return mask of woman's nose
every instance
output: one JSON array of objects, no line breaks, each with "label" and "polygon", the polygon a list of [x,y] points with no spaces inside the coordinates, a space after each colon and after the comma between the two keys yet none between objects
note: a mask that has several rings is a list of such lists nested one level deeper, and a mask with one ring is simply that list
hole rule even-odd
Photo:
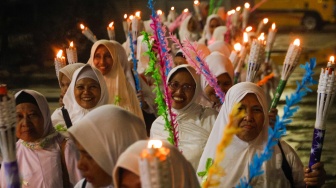
[{"label": "woman's nose", "polygon": [[253,119],[253,112],[250,110],[246,110],[245,119],[247,121],[252,121]]}]

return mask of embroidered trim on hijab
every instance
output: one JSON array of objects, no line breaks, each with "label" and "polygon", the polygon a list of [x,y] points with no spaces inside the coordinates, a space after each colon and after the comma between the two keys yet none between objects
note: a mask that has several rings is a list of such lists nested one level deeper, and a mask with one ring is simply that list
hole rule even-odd
[{"label": "embroidered trim on hijab", "polygon": [[76,81],[80,80],[84,78],[90,78],[94,80],[99,83],[99,81],[96,75],[92,69],[91,67],[87,66],[83,68],[77,77],[77,80]]},{"label": "embroidered trim on hijab", "polygon": [[15,102],[16,100],[16,105],[18,105],[22,103],[30,103],[36,105],[38,108],[38,106],[37,102],[33,96],[24,91],[23,91],[16,97]]}]

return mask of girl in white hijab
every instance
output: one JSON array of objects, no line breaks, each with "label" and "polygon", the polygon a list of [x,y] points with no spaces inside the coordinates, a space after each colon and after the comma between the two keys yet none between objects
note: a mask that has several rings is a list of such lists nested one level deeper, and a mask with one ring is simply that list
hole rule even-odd
[{"label": "girl in white hijab", "polygon": [[[80,173],[76,168],[78,158],[78,154],[74,144],[71,140],[67,139],[57,132],[55,130],[51,123],[50,112],[47,100],[41,93],[31,90],[22,90],[15,94],[16,102],[16,112],[17,116],[16,135],[19,139],[16,144],[16,153],[20,176],[21,176],[21,183],[22,188],[31,187],[73,187],[82,177]],[[0,183],[0,187],[5,188],[6,187],[6,181],[4,172],[4,168],[1,168]]]},{"label": "girl in white hijab", "polygon": [[[146,149],[149,141],[140,140],[133,144],[124,151],[120,156],[114,169],[113,174],[113,178],[114,184],[116,188],[124,187],[133,188],[141,186],[140,178],[139,161],[142,151]],[[162,147],[169,149],[169,153],[167,159],[169,164],[167,168],[170,172],[168,177],[161,177],[163,178],[167,178],[170,183],[172,188],[195,188],[200,187],[194,170],[189,162],[185,158],[178,149],[174,146],[165,141],[162,141]],[[130,179],[124,175],[126,173],[130,173],[134,174],[134,178]],[[125,183],[129,186],[124,186]]]},{"label": "girl in white hijab", "polygon": [[[199,77],[191,66],[187,65],[179,65],[171,70],[167,77],[167,81],[169,85],[169,90],[171,94],[173,112],[177,115],[178,131],[179,142],[178,147],[186,158],[196,170],[201,155],[213,125],[217,116],[217,111],[213,109],[203,107],[194,101],[199,97],[200,92]],[[161,115],[153,123],[150,135],[151,139],[159,139],[166,140],[168,137],[168,132],[164,130],[164,126],[165,122]]]},{"label": "girl in white hijab", "polygon": [[[208,56],[206,57],[205,61],[209,67],[209,68],[212,73],[217,79],[217,83],[221,90],[221,91],[225,93],[232,87],[234,78],[234,71],[233,66],[230,60],[222,54],[218,52],[213,52]],[[202,74],[201,77],[201,86],[203,93],[200,103],[201,105],[213,108],[219,111],[221,106],[220,100],[217,96],[215,92],[214,88],[211,87],[206,79]]]},{"label": "girl in white hijab", "polygon": [[[68,89],[63,99],[64,104],[69,114],[70,119],[72,124],[84,117],[87,113],[97,107],[108,103],[108,93],[105,81],[102,75],[98,69],[91,67],[88,63],[86,65],[76,70],[73,76],[72,80]],[[76,99],[77,94],[75,94],[77,89],[76,83],[82,79],[86,78],[90,78],[99,84],[100,96],[94,96],[99,98],[95,98],[96,104],[92,107],[84,107],[80,105]],[[56,110],[52,116],[52,121],[54,126],[58,125],[62,125],[66,127],[66,123],[61,110]],[[82,87],[84,86],[79,86]]]},{"label": "girl in white hijab", "polygon": [[213,14],[209,16],[208,15],[204,29],[202,38],[197,42],[201,43],[207,45],[207,46],[213,43],[212,38],[215,28],[216,28],[223,25],[223,22],[221,18],[217,14]]},{"label": "girl in white hijab", "polygon": [[[91,49],[91,55],[87,63],[99,69],[102,73],[106,82],[107,87],[109,96],[108,103],[111,104],[115,104],[133,113],[142,119],[143,119],[142,110],[141,112],[140,104],[138,100],[135,92],[130,83],[127,81],[125,73],[122,67],[120,56],[118,54],[122,52],[118,46],[114,43],[107,40],[100,40],[95,42]],[[109,54],[97,54],[97,50],[101,49],[108,50]],[[110,59],[107,63],[106,59]]]},{"label": "girl in white hijab", "polygon": [[[246,103],[243,102],[242,108],[246,110],[247,114],[243,119],[239,121],[239,127],[243,129],[242,132],[234,136],[232,142],[225,150],[225,157],[220,164],[227,174],[220,179],[220,187],[234,187],[238,184],[240,179],[249,175],[249,165],[252,161],[252,157],[257,153],[261,153],[263,151],[268,138],[269,119],[268,118],[268,106],[265,95],[262,89],[254,83],[247,82],[243,82],[233,86],[227,93],[225,100],[221,109],[203,153],[198,167],[197,172],[204,171],[206,162],[208,158],[214,159],[217,146],[221,139],[224,128],[229,123],[229,116],[235,103],[243,101],[248,97],[255,97],[254,102]],[[265,173],[253,179],[250,186],[257,187],[290,187],[290,184],[286,177],[282,168],[282,156],[280,148],[276,145],[271,159],[264,163],[262,167]],[[285,155],[292,171],[294,183],[294,187],[305,187],[303,166],[301,161],[296,153],[286,142],[281,140],[280,142]],[[255,127],[249,129],[247,125]],[[255,130],[260,128],[259,133]],[[240,136],[245,133],[245,137]],[[254,137],[250,137],[253,133]],[[254,103],[260,103],[257,105]]]},{"label": "girl in white hijab", "polygon": [[113,187],[112,176],[112,172],[119,156],[132,144],[137,141],[147,139],[145,126],[142,120],[133,114],[119,107],[112,105],[104,105],[93,110],[80,120],[72,127],[68,130],[70,134],[74,139],[81,156],[78,162],[78,166],[86,180],[82,180],[74,187],[79,188],[84,187],[88,188],[95,187]]},{"label": "girl in white hijab", "polygon": [[190,14],[191,15],[188,15],[184,21],[183,20],[179,28],[179,37],[180,41],[182,41],[186,39],[190,41],[198,41],[200,37],[199,32],[199,24],[195,18]]}]

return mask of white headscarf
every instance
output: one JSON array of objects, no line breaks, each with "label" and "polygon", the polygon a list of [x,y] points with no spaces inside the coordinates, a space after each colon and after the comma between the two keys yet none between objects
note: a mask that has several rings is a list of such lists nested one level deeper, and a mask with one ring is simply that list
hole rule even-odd
[{"label": "white headscarf", "polygon": [[208,47],[211,52],[217,51],[221,53],[227,57],[229,57],[231,53],[232,49],[232,47],[230,45],[223,41],[216,41],[214,42],[210,45]]},{"label": "white headscarf", "polygon": [[[59,70],[59,73],[59,77],[58,75],[59,80],[59,84],[61,87],[61,80],[63,76],[66,76],[71,82],[72,78],[72,77],[75,71],[79,68],[85,65],[84,63],[75,63],[67,65]],[[64,73],[62,74],[60,74],[60,73]]]},{"label": "white headscarf", "polygon": [[182,20],[182,22],[179,29],[179,35],[180,41],[182,41],[186,39],[192,41],[197,41],[199,38],[199,34],[197,32],[199,31],[189,31],[188,28],[188,24],[191,19],[193,19],[192,15],[191,14],[187,16],[183,22]]},{"label": "white headscarf", "polygon": [[[73,123],[79,120],[84,117],[87,113],[97,107],[108,103],[108,93],[105,81],[102,74],[101,74],[99,70],[93,67],[92,67],[88,64],[86,64],[86,65],[76,70],[72,78],[72,80],[66,93],[64,96],[63,101],[65,106],[68,111],[70,118],[72,122]],[[84,69],[89,69],[93,71],[97,78],[98,78],[101,91],[100,99],[95,107],[90,109],[85,109],[79,105],[76,101],[74,91],[76,82],[78,77],[83,70]],[[53,116],[53,122],[60,122],[64,121],[63,116],[59,117]],[[56,119],[61,119],[59,120]]]},{"label": "white headscarf", "polygon": [[82,146],[102,169],[112,177],[112,172],[118,158],[130,145],[139,140],[147,139],[145,126],[142,120],[129,112],[119,107],[112,105],[104,105],[91,111],[83,118],[74,124],[68,131]]},{"label": "white headscarf", "polygon": [[145,54],[148,50],[148,46],[147,43],[143,42],[143,40],[144,36],[142,35],[137,38],[137,48],[136,57],[138,61],[137,70],[137,71],[139,74],[143,74],[148,67],[148,64],[150,60],[149,57],[149,55]]},{"label": "white headscarf", "polygon": [[[169,149],[169,153],[167,159],[169,162],[168,170],[170,170],[170,177],[161,177],[164,178],[169,178],[171,181],[171,188],[193,188],[200,187],[196,177],[196,174],[194,170],[191,165],[176,147],[168,143],[169,142],[162,141],[162,147]],[[119,158],[115,167],[113,175],[114,183],[116,188],[120,187],[119,176],[119,171],[121,167],[128,170],[139,176],[140,176],[139,163],[140,156],[142,151],[147,148],[148,141],[138,141],[131,145]]]},{"label": "white headscarf", "polygon": [[214,43],[215,40],[216,41],[224,41],[224,36],[227,30],[227,27],[225,26],[219,26],[215,28],[213,33],[211,41],[212,39]]},{"label": "white headscarf", "polygon": [[[142,119],[143,119],[142,110],[141,112],[140,104],[138,100],[134,89],[126,79],[126,77],[122,65],[124,61],[121,59],[119,54],[122,52],[116,44],[107,40],[100,40],[95,42],[91,49],[90,59],[88,60],[88,64],[95,66],[93,62],[94,55],[98,46],[102,45],[106,47],[110,52],[113,59],[113,64],[110,72],[103,76],[106,82],[107,87],[109,95],[108,104],[116,104],[129,111],[133,113]],[[119,100],[115,101],[119,98]]]},{"label": "white headscarf", "polygon": [[205,39],[204,42],[207,41],[206,44],[207,45],[211,44],[209,43],[212,38],[213,34],[210,33],[210,24],[211,20],[216,19],[218,22],[219,26],[223,25],[223,22],[219,16],[220,15],[214,14],[213,14],[209,16],[208,15],[205,26],[204,27],[203,37],[201,37]]},{"label": "white headscarf", "polygon": [[225,100],[220,111],[210,135],[201,158],[197,171],[197,172],[204,171],[206,162],[208,158],[214,159],[216,151],[217,146],[220,141],[222,137],[223,131],[225,127],[229,121],[229,116],[235,103],[239,102],[249,93],[255,94],[263,109],[265,119],[263,124],[263,128],[259,135],[253,140],[249,142],[243,141],[236,136],[235,135],[230,145],[226,148],[225,153],[225,158],[221,163],[221,167],[223,167],[227,173],[224,177],[221,178],[221,185],[225,187],[233,187],[239,182],[240,178],[248,175],[248,166],[252,158],[255,153],[263,151],[264,146],[267,140],[268,132],[269,119],[268,118],[268,106],[265,95],[263,91],[260,87],[253,83],[246,82],[242,82],[237,84],[230,88],[225,97]]}]

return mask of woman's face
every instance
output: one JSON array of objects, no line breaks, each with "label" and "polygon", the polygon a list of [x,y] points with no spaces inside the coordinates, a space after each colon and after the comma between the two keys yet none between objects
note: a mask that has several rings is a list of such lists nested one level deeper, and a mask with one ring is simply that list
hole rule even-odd
[{"label": "woman's face", "polygon": [[210,20],[209,27],[210,34],[212,35],[216,27],[218,27],[220,24],[218,20],[214,18]]},{"label": "woman's face", "polygon": [[193,18],[189,18],[191,19],[189,20],[187,28],[188,28],[188,31],[192,32],[196,32],[198,29],[198,25],[197,20],[192,17]]},{"label": "woman's face", "polygon": [[141,184],[140,177],[132,172],[128,170],[122,168],[121,170],[120,181],[120,188],[141,188]]},{"label": "woman's face", "polygon": [[60,72],[60,86],[61,92],[60,99],[59,103],[60,101],[61,106],[63,106],[63,98],[71,82],[71,81],[67,76]]},{"label": "woman's face", "polygon": [[90,78],[84,78],[79,80],[78,80],[75,85],[74,92],[75,98],[77,103],[82,107],[86,109],[89,109],[95,107],[98,103],[100,99],[101,94],[101,90],[100,86],[98,82]]},{"label": "woman's face", "polygon": [[195,93],[196,84],[193,78],[190,73],[186,70],[180,70],[182,71],[177,71],[171,78],[168,85],[169,87],[169,92],[171,93],[172,103],[172,107],[176,109],[181,109],[183,108],[190,103]]},{"label": "woman's face", "polygon": [[17,119],[16,134],[17,137],[27,142],[32,142],[36,141],[41,138],[42,138],[44,131],[44,119],[42,114],[40,110],[35,104],[29,103],[21,103],[16,106],[16,115]]},{"label": "woman's face", "polygon": [[[217,77],[217,84],[219,85],[222,92],[225,93],[232,87],[232,81],[228,73],[223,73]],[[218,105],[220,104],[220,100],[217,96],[215,92],[214,88],[209,85],[208,84],[204,90],[204,92],[208,98],[212,102],[216,105]]]},{"label": "woman's face", "polygon": [[76,141],[75,140],[76,146],[80,154],[80,157],[77,164],[77,167],[81,172],[84,178],[95,187],[102,187],[107,186],[112,184],[112,177],[102,169],[90,155],[81,144]]},{"label": "woman's face", "polygon": [[241,106],[238,110],[245,110],[245,114],[244,118],[239,121],[239,123],[238,127],[242,129],[241,132],[237,133],[237,136],[242,140],[248,142],[254,140],[260,133],[263,127],[264,121],[265,119],[263,109],[257,98],[255,94],[248,93],[240,102],[241,102]]},{"label": "woman's face", "polygon": [[95,67],[100,70],[100,72],[104,75],[110,72],[113,65],[113,59],[111,54],[107,48],[103,45],[99,45],[96,50],[94,55],[93,62]]}]

